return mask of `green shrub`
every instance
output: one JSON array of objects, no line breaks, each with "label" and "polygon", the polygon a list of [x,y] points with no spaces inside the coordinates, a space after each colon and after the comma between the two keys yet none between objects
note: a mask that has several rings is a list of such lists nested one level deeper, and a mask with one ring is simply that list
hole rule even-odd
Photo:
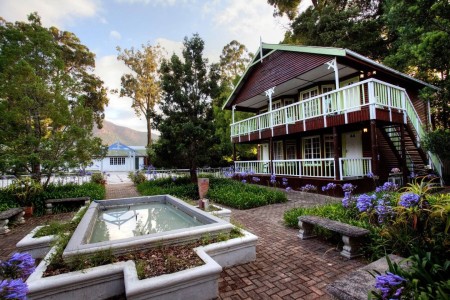
[{"label": "green shrub", "polygon": [[91,182],[94,183],[103,185],[106,184],[106,181],[103,174],[101,173],[93,173],[91,176]]},{"label": "green shrub", "polygon": [[[280,191],[256,185],[246,184],[228,179],[218,178],[209,178],[210,186],[207,197],[214,202],[235,208],[242,209],[247,209],[260,206],[288,201],[286,195]],[[191,182],[189,177],[178,177],[174,180],[170,178],[147,181],[138,185],[138,191],[143,195],[153,195],[168,194],[185,199],[194,200],[198,200],[198,188],[197,184]]]},{"label": "green shrub", "polygon": [[0,212],[3,211],[10,209],[10,208],[19,207],[19,203],[16,201],[14,196],[11,192],[6,189],[0,189]]},{"label": "green shrub", "polygon": [[144,172],[140,171],[135,171],[137,172],[129,172],[128,177],[132,182],[136,185],[140,184],[146,181],[146,178]]}]

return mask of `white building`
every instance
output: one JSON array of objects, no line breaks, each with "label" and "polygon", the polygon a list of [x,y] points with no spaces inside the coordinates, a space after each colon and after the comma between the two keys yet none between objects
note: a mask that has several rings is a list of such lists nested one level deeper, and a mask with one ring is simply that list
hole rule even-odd
[{"label": "white building", "polygon": [[117,141],[117,142],[109,146],[107,155],[103,159],[99,160],[93,160],[92,165],[88,169],[92,170],[107,171],[105,172],[116,171],[124,171],[128,172],[138,170],[143,168],[144,163],[144,159],[147,155],[145,146],[127,146]]}]

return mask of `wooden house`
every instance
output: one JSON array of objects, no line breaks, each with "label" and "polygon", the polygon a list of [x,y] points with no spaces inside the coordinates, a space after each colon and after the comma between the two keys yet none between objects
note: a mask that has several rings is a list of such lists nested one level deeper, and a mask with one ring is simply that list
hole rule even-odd
[{"label": "wooden house", "polygon": [[[426,88],[437,89],[431,85],[376,62],[348,49],[321,47],[263,44],[223,107],[233,111],[233,120],[231,126],[231,140],[235,145],[245,143],[258,144],[258,159],[254,161],[234,161],[236,169],[250,171],[256,175],[265,176],[272,174],[288,178],[298,186],[308,183],[355,181],[363,185],[368,183],[367,174],[371,173],[386,181],[392,170],[399,169],[398,175],[406,182],[407,176],[433,167],[439,174],[442,165],[437,157],[424,151],[420,145],[421,138],[430,126],[430,104],[418,98],[420,89]],[[255,116],[242,120],[234,120],[235,111],[253,112]]]}]

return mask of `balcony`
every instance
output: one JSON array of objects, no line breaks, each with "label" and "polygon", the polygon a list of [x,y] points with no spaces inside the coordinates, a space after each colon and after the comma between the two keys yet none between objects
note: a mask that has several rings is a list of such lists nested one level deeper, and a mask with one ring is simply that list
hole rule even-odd
[{"label": "balcony", "polygon": [[391,122],[405,123],[409,120],[416,131],[418,141],[424,133],[420,119],[404,89],[375,79],[369,79],[348,86],[325,93],[303,101],[298,102],[231,124],[231,137],[234,143],[241,142],[254,141],[275,136],[285,135],[292,133],[341,125],[375,119]]},{"label": "balcony", "polygon": [[[328,158],[324,159],[303,159],[281,160],[273,160],[272,163],[268,160],[256,161],[235,161],[235,170],[238,172],[251,172],[257,175],[268,175],[273,174],[283,176],[300,177],[298,178],[306,177],[330,179],[337,179],[338,177],[336,173],[335,162],[334,158]],[[338,165],[339,178],[343,179],[363,177],[372,171],[371,166],[371,158],[339,158]]]}]

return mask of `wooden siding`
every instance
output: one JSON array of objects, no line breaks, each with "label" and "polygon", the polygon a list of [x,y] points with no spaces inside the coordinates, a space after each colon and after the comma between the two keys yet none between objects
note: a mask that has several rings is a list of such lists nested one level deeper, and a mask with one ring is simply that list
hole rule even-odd
[{"label": "wooden siding", "polygon": [[330,56],[305,53],[300,53],[281,51],[277,51],[263,60],[263,63],[256,65],[238,93],[236,97],[231,105],[242,103],[242,102],[259,94],[263,93],[270,88],[281,84],[287,81],[322,65],[331,60]]}]

